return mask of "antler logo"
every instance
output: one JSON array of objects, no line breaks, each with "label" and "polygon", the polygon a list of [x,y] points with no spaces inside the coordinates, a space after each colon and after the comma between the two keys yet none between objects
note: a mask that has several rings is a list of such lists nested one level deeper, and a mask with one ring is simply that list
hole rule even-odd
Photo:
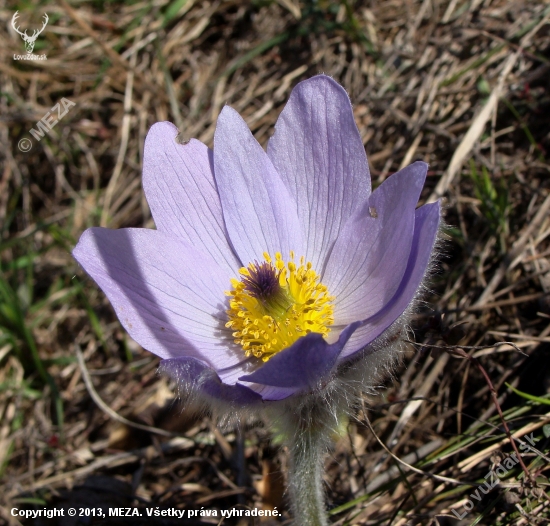
[{"label": "antler logo", "polygon": [[31,54],[33,52],[34,46],[38,36],[42,33],[47,24],[49,20],[48,16],[45,12],[44,17],[43,27],[39,30],[33,30],[33,35],[27,35],[27,30],[21,32],[17,26],[16,28],[16,23],[18,16],[18,11],[12,16],[12,26],[17,33],[21,36],[24,41],[27,54]]}]

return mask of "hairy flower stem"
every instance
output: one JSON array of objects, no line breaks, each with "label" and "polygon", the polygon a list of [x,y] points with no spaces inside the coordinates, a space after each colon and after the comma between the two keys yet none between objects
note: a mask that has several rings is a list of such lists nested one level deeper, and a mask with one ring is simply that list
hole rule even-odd
[{"label": "hairy flower stem", "polygon": [[329,411],[327,405],[318,402],[290,411],[283,417],[289,438],[287,442],[290,456],[288,486],[294,520],[294,526],[328,526],[326,515],[323,486],[324,458],[337,424],[335,417]]}]

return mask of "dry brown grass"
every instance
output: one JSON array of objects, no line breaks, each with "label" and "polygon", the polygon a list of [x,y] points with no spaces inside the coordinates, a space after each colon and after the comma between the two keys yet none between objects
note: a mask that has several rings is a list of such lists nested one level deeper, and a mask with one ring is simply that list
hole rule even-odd
[{"label": "dry brown grass", "polygon": [[[226,102],[239,111],[264,146],[294,84],[321,71],[331,75],[348,89],[376,184],[416,158],[431,163],[423,200],[445,198],[448,241],[426,307],[416,318],[417,353],[410,353],[388,387],[350,424],[327,463],[327,492],[331,507],[350,505],[332,516],[336,524],[456,524],[451,508],[461,509],[460,502],[510,447],[497,418],[489,387],[473,361],[445,352],[443,346],[456,344],[483,365],[493,383],[513,434],[535,433],[539,438],[550,417],[544,405],[530,404],[511,392],[504,383],[541,397],[550,387],[550,216],[549,137],[550,10],[545,2],[505,0],[341,1],[188,1],[170,15],[170,2],[69,3],[65,0],[25,8],[12,2],[0,8],[1,104],[0,252],[2,293],[0,311],[0,520],[18,525],[8,510],[25,502],[52,506],[162,506],[227,509],[237,506],[284,506],[280,470],[284,471],[285,455],[269,444],[267,431],[259,424],[241,434],[219,432],[209,421],[173,404],[171,388],[156,375],[157,360],[126,337],[104,296],[82,274],[68,252],[86,226],[154,226],[140,187],[143,146],[148,127],[161,119],[176,122],[184,138],[197,137],[211,146],[217,114]],[[547,459],[524,458],[536,482],[522,483],[516,471],[463,520],[469,525],[487,508],[478,524],[548,524]],[[44,11],[51,17],[34,53],[47,53],[47,61],[17,62],[11,56],[24,52],[21,39],[8,26],[17,8],[23,27],[37,26]],[[28,132],[63,96],[76,104],[41,142]],[[446,482],[397,466],[365,424],[366,418],[394,455],[418,466],[416,456],[431,459],[419,469],[459,483]],[[32,149],[24,154],[17,146],[21,138],[32,138]],[[82,350],[84,367],[77,362],[75,345]],[[101,524],[124,523],[124,519],[101,520]],[[35,524],[69,524],[50,519]],[[61,423],[55,401],[63,404]],[[548,452],[546,438],[536,446]]]}]

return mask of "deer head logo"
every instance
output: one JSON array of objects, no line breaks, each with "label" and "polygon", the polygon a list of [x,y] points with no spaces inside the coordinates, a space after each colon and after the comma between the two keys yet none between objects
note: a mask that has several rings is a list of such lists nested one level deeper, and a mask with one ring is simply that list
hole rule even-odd
[{"label": "deer head logo", "polygon": [[21,36],[24,41],[25,48],[27,53],[29,54],[33,52],[34,47],[36,40],[39,35],[45,28],[49,20],[48,16],[45,12],[44,17],[43,27],[39,30],[33,30],[33,34],[31,36],[27,35],[27,29],[22,33],[16,25],[16,23],[18,16],[18,11],[12,16],[12,26],[17,33]]}]

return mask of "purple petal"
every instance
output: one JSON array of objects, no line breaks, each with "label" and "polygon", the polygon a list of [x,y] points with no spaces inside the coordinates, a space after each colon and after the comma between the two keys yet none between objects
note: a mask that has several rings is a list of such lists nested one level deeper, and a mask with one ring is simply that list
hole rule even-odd
[{"label": "purple petal", "polygon": [[277,354],[251,374],[241,376],[238,380],[270,386],[291,389],[296,391],[315,388],[332,370],[343,347],[359,324],[358,322],[347,327],[340,335],[339,340],[330,345],[320,333],[311,333],[297,340],[293,345]]},{"label": "purple petal", "polygon": [[313,268],[320,272],[341,230],[352,215],[363,205],[370,194],[370,174],[364,147],[355,122],[349,97],[343,88],[328,76],[320,75],[298,84],[293,90],[288,101],[275,126],[275,133],[268,143],[268,154],[281,178],[294,197],[304,239],[307,243],[306,260],[312,262]]},{"label": "purple petal", "polygon": [[349,339],[339,358],[339,361],[362,349],[382,334],[406,309],[413,300],[417,292],[427,270],[440,222],[440,202],[427,204],[416,210],[414,233],[411,251],[405,273],[397,291],[385,307],[373,316],[363,321],[361,325]]},{"label": "purple petal", "polygon": [[422,162],[416,162],[391,176],[371,195],[363,210],[347,223],[336,242],[328,262],[322,281],[328,288],[330,295],[334,297],[335,325],[346,325],[354,321],[368,318],[383,308],[394,295],[401,283],[409,258],[415,222],[415,210],[426,176],[428,165]]},{"label": "purple petal", "polygon": [[259,394],[263,400],[268,401],[275,401],[282,400],[291,396],[297,393],[297,388],[289,388],[268,386],[257,384],[251,384],[251,389],[253,388],[255,392]]},{"label": "purple petal", "polygon": [[292,249],[299,254],[303,247],[294,201],[275,170],[267,155],[252,135],[246,124],[236,111],[226,105],[218,118],[214,140],[214,161],[216,181],[221,200],[225,222],[232,245],[244,265],[255,260],[262,260],[265,250],[272,255],[280,251],[285,259]]},{"label": "purple petal", "polygon": [[[239,377],[243,376],[243,373],[250,373],[264,365],[255,358],[249,358],[244,361],[239,363],[232,367],[217,371],[218,375],[223,383],[231,385],[238,383]],[[289,397],[298,391],[294,388],[275,387],[257,384],[248,384],[247,386],[262,397],[265,400],[280,400]]]},{"label": "purple petal", "polygon": [[151,126],[145,142],[143,176],[143,186],[156,225],[158,230],[182,239],[190,243],[198,249],[211,255],[221,267],[234,272],[242,265],[233,253],[226,238],[225,229],[220,200],[215,185],[213,173],[213,154],[204,144],[194,139],[184,145],[176,143],[177,128],[169,122],[161,122]]},{"label": "purple petal", "polygon": [[225,402],[242,406],[257,403],[262,401],[262,396],[242,384],[230,385],[223,383],[218,375],[215,371],[202,361],[189,357],[162,360],[159,365],[159,371],[163,374],[168,375],[179,383],[200,391],[206,395]]},{"label": "purple petal", "polygon": [[231,366],[243,359],[242,350],[234,345],[230,330],[225,328],[226,317],[226,301],[224,290],[228,288],[230,276],[208,255],[201,253],[185,242],[155,230],[137,229],[112,230],[100,228],[91,228],[84,232],[72,254],[103,290],[111,302],[122,324],[131,336],[145,348],[163,358],[175,358],[188,355],[206,361],[217,369]]}]

